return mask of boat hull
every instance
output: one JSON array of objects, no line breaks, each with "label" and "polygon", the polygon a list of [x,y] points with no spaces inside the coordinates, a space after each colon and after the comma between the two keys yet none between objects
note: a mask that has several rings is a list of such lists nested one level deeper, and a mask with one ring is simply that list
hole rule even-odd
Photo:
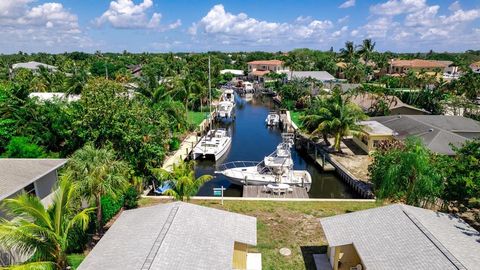
[{"label": "boat hull", "polygon": [[216,161],[223,157],[227,152],[231,146],[231,138],[228,138],[228,139],[225,146],[217,152],[204,151],[200,149],[197,147],[194,148],[191,155],[194,160],[202,158],[208,159],[212,159]]}]

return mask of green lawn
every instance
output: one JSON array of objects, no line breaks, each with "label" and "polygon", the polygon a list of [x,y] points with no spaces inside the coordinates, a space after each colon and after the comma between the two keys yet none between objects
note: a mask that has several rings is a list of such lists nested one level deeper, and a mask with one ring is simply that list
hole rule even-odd
[{"label": "green lawn", "polygon": [[208,113],[209,112],[204,112],[188,111],[188,120],[189,124],[194,124],[192,125],[198,126],[206,117]]},{"label": "green lawn", "polygon": [[[221,209],[257,217],[257,246],[249,249],[249,251],[262,253],[262,257],[263,269],[313,269],[313,258],[310,254],[326,252],[326,240],[318,219],[324,217],[380,206],[380,203],[370,202],[361,203],[359,202],[282,202],[260,201],[225,201],[224,207],[217,201],[201,201],[193,200],[190,202],[210,207]],[[278,249],[286,247],[292,250],[292,255],[288,257],[281,256]],[[159,203],[156,199],[142,199],[140,203],[143,206]]]},{"label": "green lawn", "polygon": [[304,115],[303,114],[303,112],[297,111],[290,111],[291,120],[300,128],[302,125],[301,126],[300,116]]},{"label": "green lawn", "polygon": [[85,258],[85,255],[81,254],[69,254],[71,255],[67,255],[67,259],[68,263],[72,268],[74,270],[78,268],[78,267]]}]

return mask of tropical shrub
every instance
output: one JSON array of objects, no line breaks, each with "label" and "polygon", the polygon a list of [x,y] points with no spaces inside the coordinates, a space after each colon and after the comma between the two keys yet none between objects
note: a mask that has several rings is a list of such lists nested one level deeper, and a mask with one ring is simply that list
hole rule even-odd
[{"label": "tropical shrub", "polygon": [[124,199],[123,196],[119,196],[115,199],[108,195],[104,195],[106,196],[102,196],[101,200],[102,208],[102,224],[105,224],[119,212],[122,207],[124,203]]},{"label": "tropical shrub", "polygon": [[124,205],[126,209],[130,209],[137,208],[138,206],[138,201],[140,197],[140,193],[134,186],[130,186],[125,192],[124,197],[123,195],[124,201]]},{"label": "tropical shrub", "polygon": [[36,144],[31,142],[30,138],[24,137],[13,137],[5,148],[6,152],[2,155],[5,157],[12,158],[36,158],[47,157],[44,149]]},{"label": "tropical shrub", "polygon": [[443,191],[443,178],[440,171],[434,166],[435,162],[434,157],[431,153],[422,143],[419,138],[407,138],[404,146],[397,144],[389,149],[379,149],[373,155],[374,161],[369,167],[369,171],[371,180],[374,184],[375,192],[378,198],[383,199],[387,199],[400,200],[412,205],[421,205],[433,201],[441,196]]}]

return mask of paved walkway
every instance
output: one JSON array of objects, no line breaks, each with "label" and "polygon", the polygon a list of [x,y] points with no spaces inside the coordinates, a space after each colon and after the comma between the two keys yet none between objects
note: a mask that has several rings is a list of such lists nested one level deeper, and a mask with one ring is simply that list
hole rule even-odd
[{"label": "paved walkway", "polygon": [[188,135],[181,144],[179,149],[172,155],[166,157],[164,162],[162,168],[168,171],[172,170],[173,164],[179,163],[181,161],[185,160],[188,156],[197,142],[197,138],[198,138],[195,133]]}]

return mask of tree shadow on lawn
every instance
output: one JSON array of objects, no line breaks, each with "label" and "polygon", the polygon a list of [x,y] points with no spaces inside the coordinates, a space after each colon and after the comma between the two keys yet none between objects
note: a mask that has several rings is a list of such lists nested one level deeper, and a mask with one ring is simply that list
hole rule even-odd
[{"label": "tree shadow on lawn", "polygon": [[316,267],[315,262],[313,256],[315,254],[325,254],[327,251],[327,245],[322,245],[324,246],[300,246],[305,266],[305,269],[310,270],[316,270]]}]

